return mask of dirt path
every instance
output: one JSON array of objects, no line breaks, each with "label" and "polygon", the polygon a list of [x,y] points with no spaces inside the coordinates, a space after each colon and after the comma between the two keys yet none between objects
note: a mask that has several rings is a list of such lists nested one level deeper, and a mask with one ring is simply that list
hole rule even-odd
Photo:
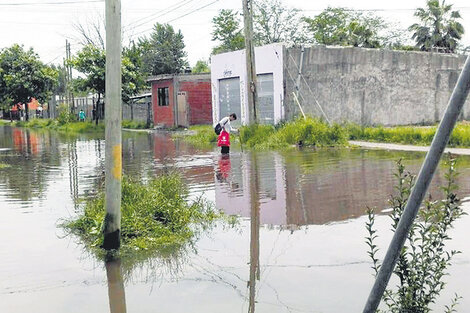
[{"label": "dirt path", "polygon": [[[429,151],[429,146],[404,145],[402,144],[380,143],[373,142],[357,141],[348,141],[352,145],[359,146],[364,148],[379,149],[391,150],[412,151],[418,151],[425,152]],[[446,148],[445,152],[449,152],[453,154],[462,155],[470,155],[470,148]]]}]

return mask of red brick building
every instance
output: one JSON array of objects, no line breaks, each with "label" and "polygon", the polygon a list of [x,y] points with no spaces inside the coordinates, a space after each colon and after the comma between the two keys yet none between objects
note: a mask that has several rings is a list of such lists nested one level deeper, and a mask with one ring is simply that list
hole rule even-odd
[{"label": "red brick building", "polygon": [[182,126],[186,126],[200,124],[212,124],[211,80],[209,72],[208,74],[189,74],[167,75],[161,75],[153,77],[148,80],[152,85],[152,96],[153,118],[154,125],[167,127]]}]

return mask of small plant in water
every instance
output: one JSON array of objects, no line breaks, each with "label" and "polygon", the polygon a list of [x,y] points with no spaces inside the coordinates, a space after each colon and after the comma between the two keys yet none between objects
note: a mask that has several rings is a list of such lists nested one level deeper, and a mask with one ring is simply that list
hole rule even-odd
[{"label": "small plant in water", "polygon": [[[386,289],[383,298],[387,310],[379,310],[376,312],[407,313],[424,313],[431,312],[430,306],[434,303],[446,284],[443,279],[447,274],[447,270],[453,257],[461,251],[446,250],[445,244],[450,238],[448,233],[456,220],[465,214],[460,206],[460,201],[456,194],[457,187],[455,180],[457,173],[455,169],[455,159],[448,159],[448,170],[445,175],[446,185],[441,188],[444,193],[444,200],[434,200],[429,197],[419,211],[417,218],[412,226],[406,242],[402,249],[393,274],[398,278],[398,284],[395,289]],[[393,211],[390,216],[392,220],[392,230],[395,231],[415,181],[415,176],[405,171],[404,165],[398,160],[395,176],[397,180],[396,193],[389,201]],[[368,233],[366,241],[369,248],[368,254],[372,261],[372,267],[376,276],[382,263],[377,258],[378,247],[374,243],[377,236],[374,226],[375,214],[372,209],[367,209],[368,219],[366,226]],[[445,313],[456,312],[456,306],[460,298],[457,294],[450,305],[445,306]]]},{"label": "small plant in water", "polygon": [[[120,256],[125,257],[129,255],[135,258],[137,254],[144,257],[163,254],[168,255],[192,243],[198,229],[206,229],[213,221],[222,216],[212,206],[201,198],[192,202],[188,202],[188,191],[179,174],[173,173],[167,173],[145,183],[138,182],[125,177],[122,184],[121,229],[121,247]],[[104,252],[101,248],[103,241],[103,221],[105,216],[104,193],[100,192],[96,197],[85,202],[83,213],[75,219],[62,224],[67,231],[78,236],[86,247],[94,252],[100,257],[104,257]]]}]

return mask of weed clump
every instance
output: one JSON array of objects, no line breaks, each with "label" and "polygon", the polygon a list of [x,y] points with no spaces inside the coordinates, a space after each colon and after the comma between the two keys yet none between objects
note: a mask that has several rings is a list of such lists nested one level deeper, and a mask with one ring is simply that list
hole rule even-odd
[{"label": "weed clump", "polygon": [[128,129],[144,129],[148,128],[146,122],[137,121],[127,120],[123,120],[122,123],[122,127]]},{"label": "weed clump", "polygon": [[[123,179],[122,187],[121,222],[121,256],[139,253],[147,254],[157,250],[162,250],[182,247],[193,239],[199,229],[209,226],[213,221],[221,216],[210,204],[201,199],[188,203],[188,191],[180,176],[175,173],[167,173],[145,183],[138,182],[128,178]],[[65,229],[81,238],[86,247],[91,249],[99,255],[103,253],[101,246],[103,242],[103,223],[105,215],[104,193],[100,192],[96,197],[85,202],[83,213],[75,219],[61,224]]]},{"label": "weed clump", "polygon": [[[455,221],[465,214],[460,205],[460,201],[455,193],[457,189],[455,182],[457,174],[455,168],[455,160],[450,159],[449,168],[445,176],[447,182],[445,186],[441,187],[444,193],[444,200],[435,201],[429,198],[420,209],[417,218],[413,224],[404,246],[401,251],[393,274],[398,278],[398,284],[394,290],[390,289],[386,290],[383,297],[387,310],[377,312],[390,312],[394,313],[409,312],[427,313],[431,311],[430,307],[435,301],[445,286],[444,276],[448,275],[447,271],[452,259],[459,251],[445,249],[446,242],[451,239],[448,234],[449,230],[453,227]],[[403,164],[399,160],[395,176],[398,182],[395,187],[396,193],[389,201],[393,211],[390,216],[392,220],[392,231],[396,230],[412,188],[415,182],[415,176],[405,172]],[[374,228],[375,216],[373,209],[368,209],[368,220],[365,225],[368,232],[366,240],[369,249],[368,254],[372,261],[372,267],[376,276],[382,264],[377,257],[378,248],[374,243],[377,236]],[[456,312],[455,308],[460,297],[456,296],[449,305],[445,306],[445,312]]]},{"label": "weed clump", "polygon": [[204,147],[212,145],[217,142],[217,136],[215,133],[214,128],[210,125],[199,125],[195,126],[191,126],[189,129],[191,134],[180,136],[186,141],[196,146]]}]

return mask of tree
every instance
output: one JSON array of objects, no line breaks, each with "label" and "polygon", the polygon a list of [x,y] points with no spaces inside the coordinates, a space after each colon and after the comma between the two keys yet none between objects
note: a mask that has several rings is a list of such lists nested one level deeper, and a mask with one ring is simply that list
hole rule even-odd
[{"label": "tree", "polygon": [[416,23],[410,26],[409,29],[413,33],[412,37],[416,42],[416,46],[423,51],[430,51],[435,50],[446,53],[454,53],[458,46],[459,41],[464,33],[464,29],[462,25],[458,20],[461,19],[459,11],[452,11],[452,5],[446,4],[444,0],[440,4],[439,0],[427,0],[426,4],[426,8],[418,8],[414,14],[420,21],[420,23]]},{"label": "tree", "polygon": [[210,68],[207,61],[203,60],[199,60],[195,63],[197,64],[192,68],[192,73],[210,73]]},{"label": "tree", "polygon": [[40,61],[39,56],[31,49],[27,50],[15,43],[12,47],[4,49],[0,51],[0,103],[7,103],[10,105],[21,103],[25,104],[26,120],[29,120],[28,104],[33,97],[42,102],[47,101],[51,95],[53,89],[57,82],[58,72],[54,69],[44,64]]},{"label": "tree", "polygon": [[313,18],[305,17],[303,19],[306,24],[306,30],[309,36],[309,42],[328,45],[350,46],[370,48],[388,47],[393,48],[400,48],[406,40],[404,31],[388,23],[383,19],[373,14],[366,14],[344,8],[335,8],[329,7]]},{"label": "tree", "polygon": [[152,75],[166,74],[181,73],[188,65],[186,58],[187,54],[184,50],[185,46],[181,31],[175,32],[172,26],[168,24],[162,24],[156,23],[149,38],[141,38],[139,44],[143,52],[143,64],[146,72]]},{"label": "tree", "polygon": [[239,14],[233,10],[224,9],[219,12],[219,14],[212,19],[213,26],[212,39],[214,41],[218,41],[221,43],[212,49],[212,54],[216,54],[226,52],[240,50],[245,48],[245,44],[243,32],[243,29],[241,25]]},{"label": "tree", "polygon": [[[70,62],[75,69],[85,75],[85,77],[80,77],[74,80],[74,90],[79,91],[94,92],[98,94],[98,104],[105,93],[106,54],[104,50],[92,45],[87,45],[74,56]],[[132,45],[131,47],[124,49],[122,57],[122,99],[126,104],[130,99],[130,97],[138,93],[142,89],[145,84],[144,75],[140,66],[140,49]]]},{"label": "tree", "polygon": [[257,45],[263,45],[273,43],[283,42],[292,45],[300,44],[305,42],[306,38],[303,31],[303,24],[304,22],[300,15],[300,11],[298,9],[285,7],[281,0],[261,0],[259,3],[255,2],[254,15],[253,19],[254,27],[254,39]]}]

